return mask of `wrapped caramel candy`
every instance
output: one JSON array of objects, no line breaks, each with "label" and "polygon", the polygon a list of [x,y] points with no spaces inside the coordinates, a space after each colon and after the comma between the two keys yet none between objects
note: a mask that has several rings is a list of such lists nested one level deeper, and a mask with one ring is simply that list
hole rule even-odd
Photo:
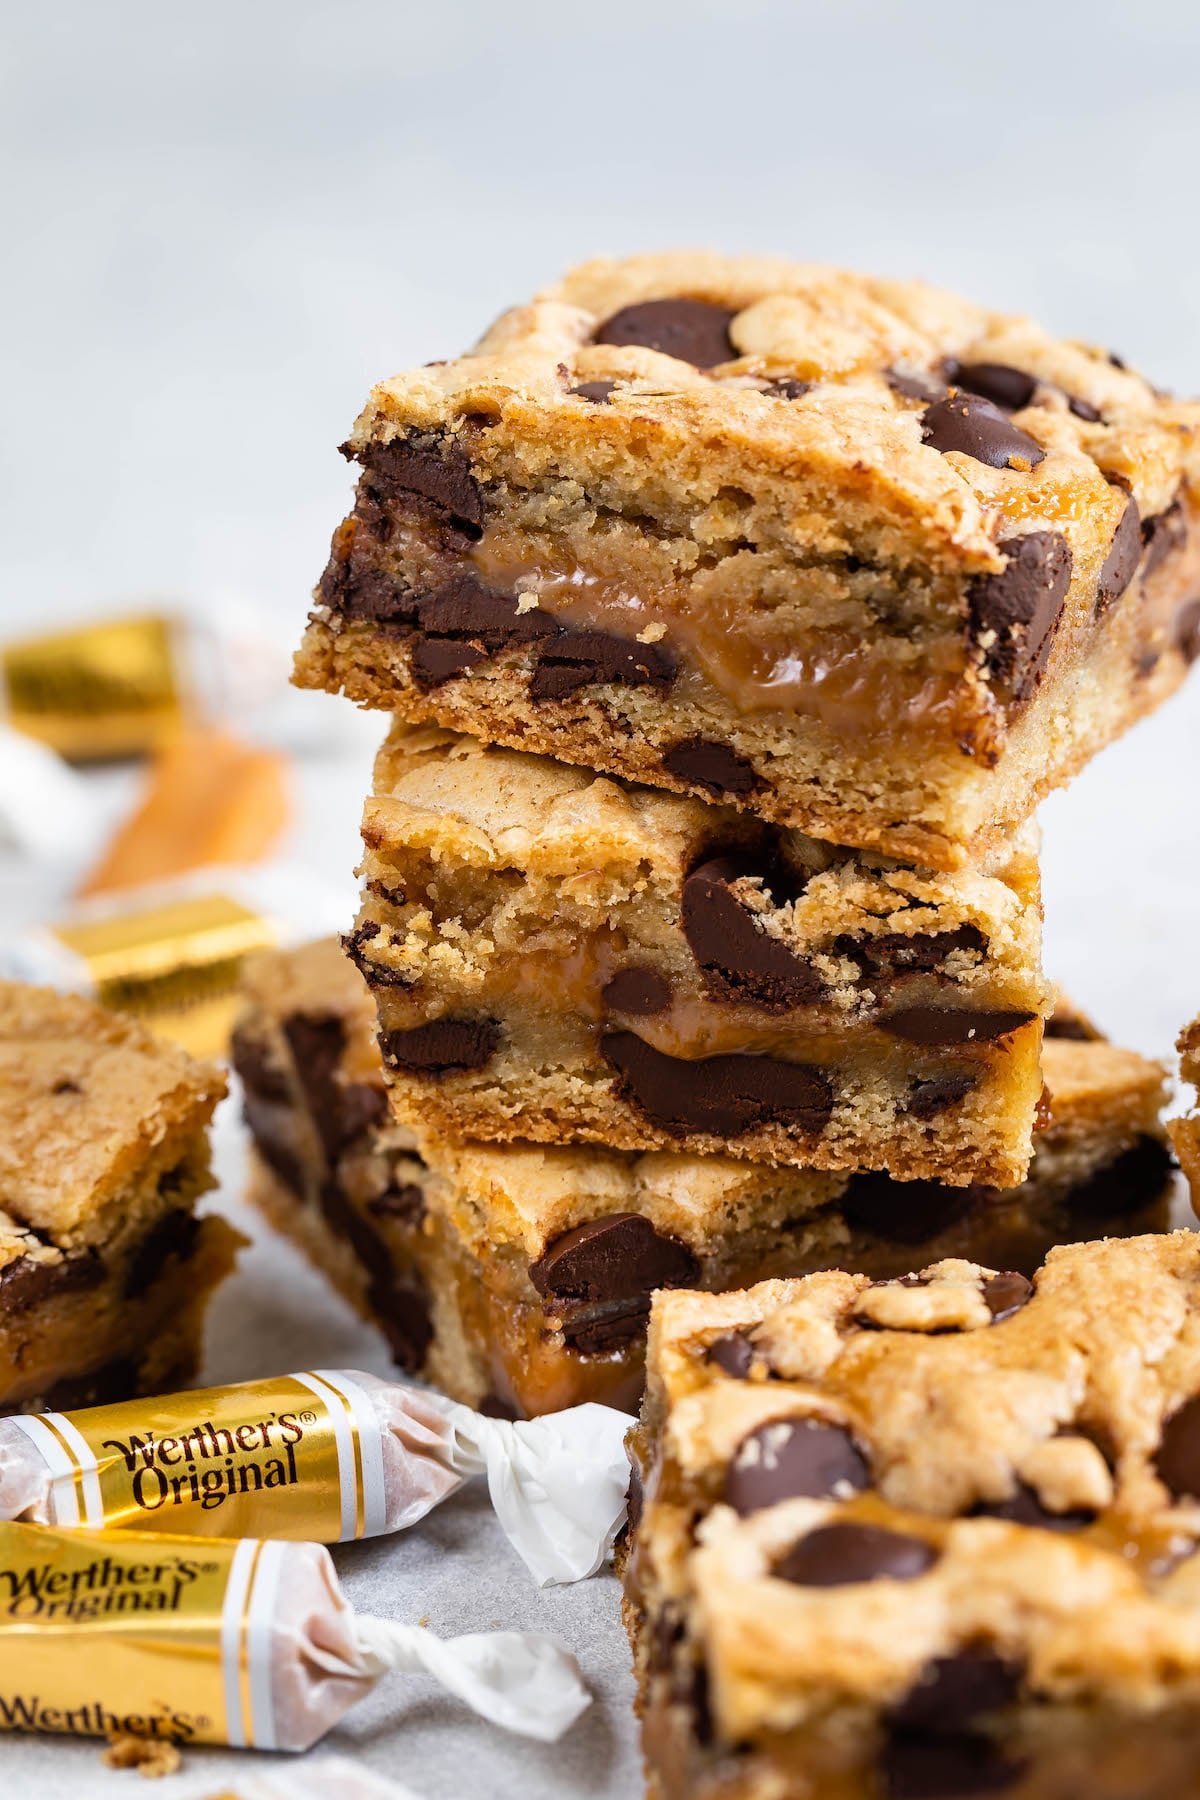
[{"label": "wrapped caramel candy", "polygon": [[0,1729],[91,1736],[133,1735],[155,1740],[302,1752],[316,1742],[388,1671],[429,1674],[475,1712],[508,1730],[555,1742],[590,1703],[574,1658],[552,1640],[533,1633],[493,1632],[442,1640],[424,1628],[356,1614],[340,1588],[328,1551],[317,1544],[195,1539],[54,1529],[0,1524]]},{"label": "wrapped caramel candy", "polygon": [[357,1372],[313,1371],[274,1379],[39,1417],[16,1415],[0,1421],[0,1519],[203,1537],[265,1536],[332,1543],[393,1532],[411,1526],[474,1475],[486,1473],[492,1504],[508,1537],[540,1583],[573,1582],[597,1571],[624,1519],[628,1466],[624,1450],[627,1415],[592,1403],[522,1423],[490,1419],[432,1393]]}]

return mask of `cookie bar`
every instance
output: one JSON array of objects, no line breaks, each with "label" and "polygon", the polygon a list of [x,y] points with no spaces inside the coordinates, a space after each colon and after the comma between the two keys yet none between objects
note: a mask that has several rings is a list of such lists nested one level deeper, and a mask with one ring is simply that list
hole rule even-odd
[{"label": "cookie bar", "polygon": [[1040,969],[1041,899],[1033,841],[1009,845],[998,867],[937,874],[765,825],[749,816],[440,731],[396,727],[381,750],[363,819],[365,894],[350,949],[376,997],[385,1065],[398,1114],[444,1136],[685,1149],[836,1169],[882,1168],[899,1177],[1013,1185],[1025,1176],[1041,1080],[1038,1059],[1046,992]]},{"label": "cookie bar", "polygon": [[350,963],[330,941],[255,959],[234,1046],[253,1137],[251,1196],[273,1224],[294,1239],[360,1311],[385,1330],[397,1361],[472,1406],[530,1416],[593,1399],[635,1410],[641,1393],[646,1320],[653,1287],[685,1283],[715,1290],[836,1265],[893,1276],[943,1257],[969,1255],[1030,1271],[1062,1239],[1166,1228],[1170,1163],[1159,1118],[1165,1083],[1159,1066],[1101,1041],[1047,1037],[1044,1068],[1052,1097],[1027,1181],[1017,1189],[963,1188],[674,1153],[456,1143],[415,1134],[387,1114],[370,998]]},{"label": "cookie bar", "polygon": [[[1178,1156],[1191,1185],[1194,1199],[1200,1205],[1200,1107],[1194,1107],[1188,1115],[1171,1121],[1171,1134]],[[1200,1019],[1196,1019],[1181,1035],[1177,1045],[1181,1061],[1180,1071],[1182,1080],[1200,1092]]]},{"label": "cookie bar", "polygon": [[1169,400],[1115,357],[923,286],[773,260],[686,254],[590,262],[498,321],[468,356],[401,374],[376,386],[343,451],[362,466],[354,509],[337,532],[295,670],[300,685],[342,691],[359,703],[748,810],[822,839],[950,868],[995,845],[1104,745],[1171,693],[1200,647],[1197,407]]},{"label": "cookie bar", "polygon": [[643,1490],[632,1549],[625,1559],[626,1616],[634,1645],[651,1794],[659,1800],[874,1800],[1001,1793],[1045,1799],[1166,1800],[1200,1793],[1200,1558],[1200,1235],[1180,1233],[1054,1248],[1032,1281],[952,1258],[898,1283],[838,1272],[762,1284],[741,1294],[660,1293],[651,1314],[646,1405],[631,1447]]},{"label": "cookie bar", "polygon": [[40,1410],[106,1403],[183,1385],[196,1373],[205,1309],[213,1288],[230,1271],[240,1239],[220,1218],[195,1216],[195,1201],[213,1186],[206,1129],[226,1085],[220,1070],[160,1041],[127,1016],[110,1013],[77,996],[6,982],[0,984],[0,1410]]}]

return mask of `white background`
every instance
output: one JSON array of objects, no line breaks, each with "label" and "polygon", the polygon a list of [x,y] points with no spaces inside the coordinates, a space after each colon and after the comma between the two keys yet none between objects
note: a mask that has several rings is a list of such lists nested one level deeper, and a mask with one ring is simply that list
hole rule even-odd
[{"label": "white background", "polygon": [[[373,378],[463,348],[500,309],[584,255],[683,243],[761,250],[927,277],[1116,348],[1161,383],[1200,392],[1200,250],[1194,224],[1200,127],[1200,10],[1186,4],[932,3],[609,0],[609,4],[267,0],[19,5],[0,5],[0,413],[0,633],[162,595],[208,616],[262,619],[282,652],[295,638],[351,478],[335,452]],[[1045,807],[1048,965],[1114,1034],[1162,1056],[1199,1003],[1197,774],[1200,692],[1194,687]],[[342,1557],[355,1591],[403,1612],[420,1572],[419,1612],[464,1629],[482,1617],[548,1617],[567,1626],[608,1696],[569,1752],[527,1751],[430,1700],[396,1714],[377,1701],[356,1731],[366,1754],[438,1800],[475,1788],[499,1796],[636,1792],[611,1595],[597,1589],[540,1599],[497,1583],[491,1542],[470,1506],[448,1509],[422,1542],[464,1548],[469,1565],[442,1569],[417,1545]],[[260,1250],[221,1314],[219,1374],[372,1357],[373,1345],[293,1262]],[[343,702],[301,696],[286,721],[306,744],[292,854],[351,893],[356,815],[373,728],[352,721]],[[0,1745],[14,1794],[127,1791],[135,1777],[100,1778],[93,1748]],[[43,912],[62,872],[9,864],[0,873],[0,922],[10,929]],[[224,1204],[236,1205],[239,1145],[232,1119],[223,1125]],[[96,821],[123,804],[127,784],[110,774],[93,789]],[[233,1329],[249,1308],[263,1315],[257,1332]]]}]

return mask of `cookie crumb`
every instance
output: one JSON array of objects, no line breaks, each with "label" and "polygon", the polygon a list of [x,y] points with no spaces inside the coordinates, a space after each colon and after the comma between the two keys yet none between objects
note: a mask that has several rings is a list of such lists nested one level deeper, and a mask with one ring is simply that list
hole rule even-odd
[{"label": "cookie crumb", "polygon": [[653,622],[636,634],[637,641],[644,644],[651,644],[661,641],[666,635],[666,625],[660,622]]},{"label": "cookie crumb", "polygon": [[128,1733],[122,1733],[111,1736],[101,1759],[105,1766],[116,1770],[135,1769],[146,1778],[157,1779],[176,1773],[182,1766],[181,1753],[176,1745],[167,1740],[147,1738]]}]

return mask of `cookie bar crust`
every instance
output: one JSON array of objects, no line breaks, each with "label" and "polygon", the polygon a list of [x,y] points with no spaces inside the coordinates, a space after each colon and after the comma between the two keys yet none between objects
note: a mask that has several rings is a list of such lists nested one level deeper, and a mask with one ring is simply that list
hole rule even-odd
[{"label": "cookie bar crust", "polygon": [[[382,1084],[370,999],[356,970],[331,941],[258,959],[250,972],[251,998],[239,1027],[237,1055],[256,1146],[250,1196],[275,1226],[291,1237],[361,1313],[388,1332],[400,1362],[471,1405],[530,1416],[592,1399],[635,1410],[641,1395],[646,1321],[653,1287],[684,1283],[718,1291],[764,1278],[841,1265],[883,1276],[905,1273],[929,1260],[968,1253],[1032,1271],[1052,1243],[1102,1230],[1123,1233],[1165,1227],[1170,1164],[1158,1115],[1165,1077],[1157,1065],[1103,1043],[1047,1039],[1046,1074],[1054,1099],[1026,1183],[1016,1190],[965,1189],[673,1153],[517,1145],[456,1144],[425,1134],[419,1154],[414,1134],[386,1118]],[[337,1158],[332,1182],[318,1124],[324,1102],[302,1083],[286,1035],[298,1004],[311,1019],[339,1019],[344,1060],[332,1067],[331,1088],[345,1093],[347,1073],[373,1086],[380,1102]],[[423,1297],[424,1337],[413,1344],[414,1289]],[[279,1077],[279,1099],[265,1095],[264,1063]]]},{"label": "cookie bar crust", "polygon": [[158,1040],[129,1018],[109,1013],[77,996],[5,982],[0,985],[0,1407],[8,1410],[153,1391],[162,1374],[191,1377],[198,1361],[204,1313],[211,1291],[230,1269],[241,1238],[219,1219],[196,1216],[196,1201],[212,1187],[207,1129],[226,1082],[220,1070]]},{"label": "cookie bar crust", "polygon": [[937,867],[954,867],[1001,839],[1105,744],[1174,691],[1200,644],[1200,542],[1195,530],[1198,408],[1167,399],[1110,356],[926,287],[776,261],[681,254],[588,264],[494,325],[469,356],[397,376],[374,389],[345,449],[363,467],[354,509],[337,533],[296,668],[296,679],[405,716],[739,807],[830,841],[874,847]]},{"label": "cookie bar crust", "polygon": [[483,747],[465,736],[397,726],[381,750],[363,820],[365,890],[351,950],[376,999],[385,1064],[398,1114],[460,1139],[590,1141],[627,1149],[674,1148],[830,1168],[883,1168],[900,1177],[1013,1185],[1025,1176],[1041,1080],[1037,1057],[1047,996],[1040,970],[1041,896],[1032,834],[1009,846],[999,866],[940,874],[769,827],[742,813],[627,785],[522,752]]},{"label": "cookie bar crust", "polygon": [[[993,1771],[992,1789],[1024,1795],[1192,1793],[1177,1750],[1195,1744],[1200,1685],[1200,1374],[1195,1313],[1200,1302],[1200,1237],[1179,1233],[1054,1248],[1032,1282],[951,1259],[908,1281],[881,1283],[839,1272],[761,1285],[744,1294],[661,1293],[651,1313],[646,1404],[632,1447],[641,1480],[633,1545],[625,1560],[626,1615],[635,1644],[647,1754],[662,1796],[873,1795],[927,1791],[904,1784],[942,1768],[945,1793],[971,1791],[964,1770]],[[1118,1750],[1120,1777],[1092,1770],[1129,1734],[1144,1747],[1153,1722],[1160,1744],[1139,1782]]]},{"label": "cookie bar crust", "polygon": [[[1172,1121],[1170,1129],[1175,1148],[1191,1186],[1194,1203],[1200,1208],[1200,1108],[1194,1106],[1190,1113]],[[1200,1018],[1186,1028],[1178,1040],[1181,1079],[1200,1092]]]}]

